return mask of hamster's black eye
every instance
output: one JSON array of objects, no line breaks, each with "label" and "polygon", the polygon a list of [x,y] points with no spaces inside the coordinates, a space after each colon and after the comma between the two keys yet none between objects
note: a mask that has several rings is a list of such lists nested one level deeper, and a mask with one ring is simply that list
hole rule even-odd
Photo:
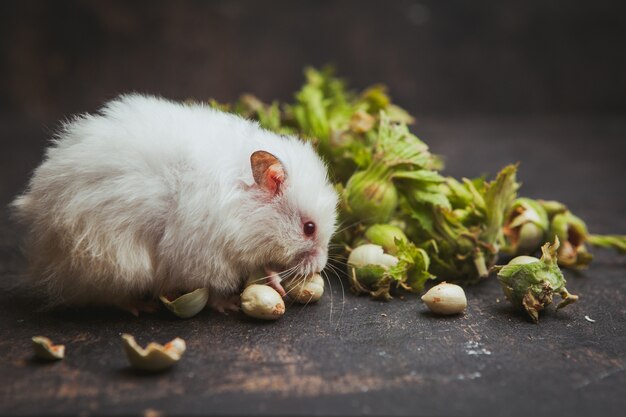
[{"label": "hamster's black eye", "polygon": [[310,236],[314,234],[316,228],[315,223],[311,222],[305,222],[303,226],[303,230],[305,234],[305,235]]}]

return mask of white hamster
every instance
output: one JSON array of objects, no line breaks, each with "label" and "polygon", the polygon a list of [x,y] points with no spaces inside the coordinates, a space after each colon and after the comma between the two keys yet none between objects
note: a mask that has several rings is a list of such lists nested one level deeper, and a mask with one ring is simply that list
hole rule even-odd
[{"label": "white hamster", "polygon": [[300,275],[321,271],[327,262],[329,240],[335,231],[337,195],[328,179],[326,167],[309,143],[296,138],[274,134],[259,127],[257,123],[201,105],[182,104],[155,97],[133,94],[122,96],[106,104],[97,114],[77,116],[65,124],[46,153],[45,160],[36,170],[25,193],[12,203],[16,218],[27,226],[26,254],[32,267],[26,282],[45,293],[50,306],[65,305],[108,304],[126,308],[144,297],[208,287],[213,306],[220,310],[230,306],[226,300],[237,292],[247,275],[263,267],[271,275],[270,284],[282,291],[276,272],[287,270]]}]

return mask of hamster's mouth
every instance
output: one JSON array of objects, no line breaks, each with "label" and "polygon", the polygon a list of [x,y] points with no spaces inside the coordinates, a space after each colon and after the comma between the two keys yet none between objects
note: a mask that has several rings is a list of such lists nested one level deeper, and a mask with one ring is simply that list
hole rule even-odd
[{"label": "hamster's mouth", "polygon": [[323,265],[320,269],[319,253],[317,249],[305,251],[298,254],[288,261],[286,262],[272,262],[267,266],[271,269],[278,272],[282,279],[289,277],[296,276],[308,276],[315,273],[319,273],[323,268]]},{"label": "hamster's mouth", "polygon": [[317,263],[315,258],[308,257],[303,257],[300,261],[296,263],[295,275],[304,276],[308,276],[315,273],[319,273],[320,269],[317,267]]},{"label": "hamster's mouth", "polygon": [[272,270],[278,271],[282,279],[290,277],[299,276],[307,276],[317,272],[316,268],[313,261],[305,260],[300,260],[295,262],[290,263],[289,266],[277,265],[273,265],[269,267],[274,269]]}]

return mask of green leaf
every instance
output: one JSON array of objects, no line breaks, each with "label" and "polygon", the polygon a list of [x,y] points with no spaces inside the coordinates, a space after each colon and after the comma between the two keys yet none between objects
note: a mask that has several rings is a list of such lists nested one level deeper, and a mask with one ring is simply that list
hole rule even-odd
[{"label": "green leaf", "polygon": [[388,274],[404,288],[410,291],[417,292],[421,292],[426,281],[435,277],[427,271],[431,262],[428,255],[425,250],[417,247],[411,242],[401,239],[395,239],[397,249],[396,256],[398,259],[398,263],[389,269]]},{"label": "green leaf", "polygon": [[436,233],[434,227],[434,221],[432,213],[432,209],[430,205],[423,203],[419,203],[413,202],[409,207],[404,209],[404,211],[409,213],[410,218],[416,221],[419,228],[425,232],[427,236],[432,236]]},{"label": "green leaf", "polygon": [[392,176],[393,179],[399,179],[410,180],[420,182],[427,182],[439,184],[444,182],[446,180],[440,174],[435,171],[420,169],[421,170],[403,171],[398,171],[393,173]]},{"label": "green leaf", "polygon": [[426,190],[422,190],[415,188],[410,188],[404,190],[405,195],[409,198],[416,202],[429,204],[449,209],[451,208],[449,201],[446,196],[442,193],[438,192],[431,192]]},{"label": "green leaf", "polygon": [[453,208],[464,208],[472,203],[473,197],[472,193],[460,182],[450,176],[445,179],[445,185],[443,189],[447,196]]},{"label": "green leaf", "polygon": [[509,207],[515,200],[519,184],[516,180],[517,165],[509,165],[501,170],[495,181],[490,182],[486,187],[485,197],[486,217],[486,221],[485,230],[481,236],[484,241],[490,244],[493,244],[500,240],[502,232],[501,230],[504,222],[505,215]]},{"label": "green leaf", "polygon": [[428,146],[421,141],[415,136],[410,133],[406,125],[392,122],[387,114],[381,110],[379,128],[375,154],[387,167],[400,166],[419,168],[426,167],[432,159],[431,155],[428,151]]}]

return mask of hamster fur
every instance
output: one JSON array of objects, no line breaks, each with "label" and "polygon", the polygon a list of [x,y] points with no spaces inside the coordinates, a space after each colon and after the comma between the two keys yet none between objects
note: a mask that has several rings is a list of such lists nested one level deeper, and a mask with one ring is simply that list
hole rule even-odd
[{"label": "hamster fur", "polygon": [[[25,282],[45,293],[50,305],[125,304],[145,297],[207,287],[213,301],[236,294],[245,278],[259,268],[291,268],[300,275],[321,271],[327,262],[328,244],[335,229],[337,196],[328,179],[326,167],[310,144],[294,137],[280,136],[260,128],[257,123],[201,105],[186,105],[155,97],[131,94],[109,102],[95,115],[81,115],[66,123],[47,150],[44,162],[37,168],[26,191],[12,203],[16,218],[27,226],[26,252],[31,268]],[[261,149],[277,158],[283,177],[254,177],[251,155]],[[305,222],[315,223],[315,235],[309,236],[302,231]]]}]

